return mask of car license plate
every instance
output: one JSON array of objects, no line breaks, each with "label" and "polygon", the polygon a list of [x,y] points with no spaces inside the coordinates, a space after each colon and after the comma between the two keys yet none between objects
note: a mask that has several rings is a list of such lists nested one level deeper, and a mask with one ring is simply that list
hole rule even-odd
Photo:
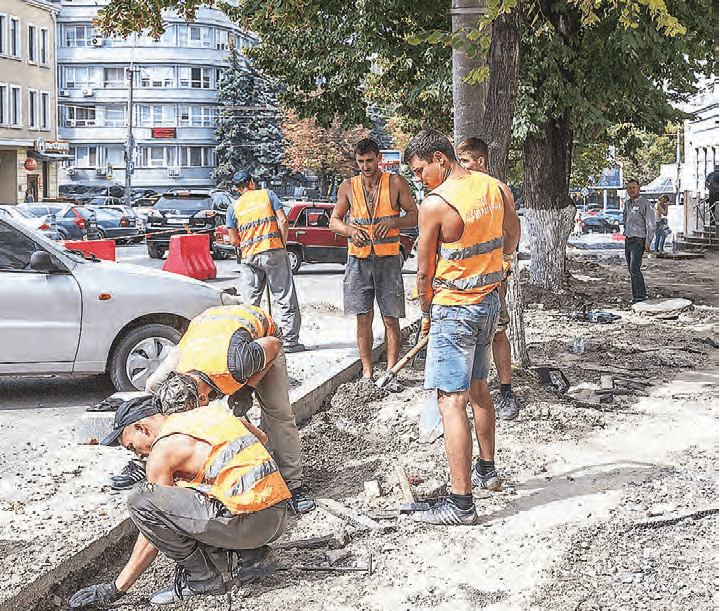
[{"label": "car license plate", "polygon": [[184,225],[188,223],[189,222],[185,219],[179,218],[167,218],[166,221],[168,225]]}]

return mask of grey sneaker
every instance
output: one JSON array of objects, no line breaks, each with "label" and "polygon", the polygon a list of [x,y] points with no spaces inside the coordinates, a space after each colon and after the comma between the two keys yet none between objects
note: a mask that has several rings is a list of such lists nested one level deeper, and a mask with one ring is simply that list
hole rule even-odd
[{"label": "grey sneaker", "polygon": [[491,491],[497,491],[501,489],[501,481],[497,474],[497,471],[494,469],[490,472],[482,476],[477,469],[473,467],[471,474],[471,482],[473,486],[482,488]]},{"label": "grey sneaker", "polygon": [[427,510],[418,512],[411,514],[411,518],[416,521],[436,525],[474,525],[477,516],[474,503],[468,510],[460,509],[451,499],[447,498]]},{"label": "grey sneaker", "polygon": [[146,479],[145,463],[143,461],[132,459],[125,466],[119,474],[110,478],[110,487],[115,490],[128,490],[132,488],[138,483]]},{"label": "grey sneaker", "polygon": [[512,390],[501,393],[501,399],[497,411],[499,417],[503,420],[510,421],[516,419],[519,414],[519,406],[518,406],[512,391]]}]

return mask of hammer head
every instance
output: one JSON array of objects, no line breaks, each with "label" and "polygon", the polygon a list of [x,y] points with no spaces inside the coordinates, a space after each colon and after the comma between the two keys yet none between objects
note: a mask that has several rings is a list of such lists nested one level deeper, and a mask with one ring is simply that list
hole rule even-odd
[{"label": "hammer head", "polygon": [[401,505],[400,510],[400,514],[408,514],[419,511],[425,511],[430,509],[430,504],[426,502],[415,502],[413,503],[405,503]]}]

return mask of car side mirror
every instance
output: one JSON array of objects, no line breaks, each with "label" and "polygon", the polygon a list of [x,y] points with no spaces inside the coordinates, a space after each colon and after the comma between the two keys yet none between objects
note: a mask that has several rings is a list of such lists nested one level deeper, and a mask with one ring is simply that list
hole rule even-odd
[{"label": "car side mirror", "polygon": [[32,252],[30,263],[30,268],[35,271],[46,272],[50,272],[55,271],[56,267],[51,258],[50,254],[43,250]]}]

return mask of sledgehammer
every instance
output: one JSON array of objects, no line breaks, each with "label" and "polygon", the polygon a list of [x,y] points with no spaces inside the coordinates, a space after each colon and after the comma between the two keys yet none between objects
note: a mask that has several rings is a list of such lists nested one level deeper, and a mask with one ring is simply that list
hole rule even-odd
[{"label": "sledgehammer", "polygon": [[427,345],[429,337],[427,335],[419,340],[417,344],[412,349],[407,352],[405,356],[401,359],[389,370],[375,382],[376,386],[382,389],[391,381],[396,377],[397,372],[401,370],[415,355]]}]

